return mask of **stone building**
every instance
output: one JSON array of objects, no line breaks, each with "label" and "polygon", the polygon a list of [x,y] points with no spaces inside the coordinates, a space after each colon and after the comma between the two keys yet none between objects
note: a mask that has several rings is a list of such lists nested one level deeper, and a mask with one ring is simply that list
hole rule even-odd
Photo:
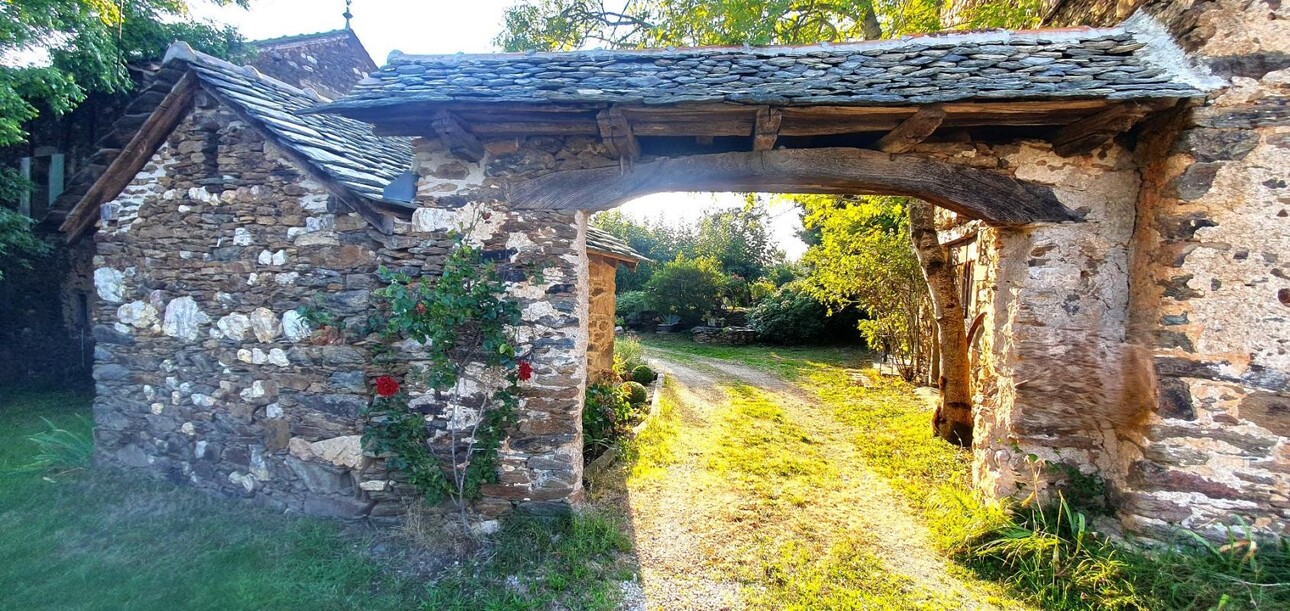
[{"label": "stone building", "polygon": [[[1175,525],[1222,537],[1221,524],[1237,515],[1262,532],[1284,533],[1290,512],[1290,446],[1286,439],[1290,284],[1283,271],[1288,83],[1284,8],[1251,11],[1221,2],[1149,4],[1125,24],[1099,28],[937,35],[850,46],[397,57],[337,103],[177,47],[167,65],[171,84],[134,142],[82,199],[62,227],[74,238],[95,231],[97,420],[101,458],[312,514],[382,516],[396,512],[401,484],[358,447],[358,410],[369,400],[368,379],[417,360],[417,346],[401,345],[397,364],[370,362],[362,337],[319,337],[294,312],[314,300],[356,326],[364,320],[378,265],[433,277],[448,246],[447,233],[462,228],[508,269],[508,295],[524,312],[518,340],[535,371],[500,455],[499,483],[483,488],[482,513],[559,510],[581,499],[581,403],[586,380],[597,367],[595,294],[589,214],[654,191],[687,190],[897,194],[920,197],[974,222],[945,229],[970,265],[977,386],[975,481],[987,496],[1047,493],[1079,474],[1104,481],[1123,525],[1144,537],[1163,536]],[[448,427],[445,405],[469,399],[449,396],[446,403],[417,402],[431,427]]]},{"label": "stone building", "polygon": [[[89,381],[94,347],[89,310],[93,294],[91,254],[85,243],[63,248],[56,228],[133,135],[158,102],[149,95],[160,63],[152,59],[128,66],[136,87],[131,93],[93,94],[69,114],[39,117],[28,126],[31,135],[25,144],[0,150],[0,165],[20,169],[35,182],[37,188],[20,202],[0,202],[20,210],[34,220],[38,235],[54,237],[55,251],[28,267],[11,261],[0,261],[6,279],[0,283],[0,383],[80,384]],[[253,65],[260,72],[296,86],[310,88],[336,99],[377,67],[352,30],[343,30],[245,43]]]},{"label": "stone building", "polygon": [[588,226],[586,239],[588,260],[589,304],[587,362],[589,380],[611,377],[613,371],[614,339],[616,324],[616,274],[618,265],[622,265],[634,270],[638,263],[647,259],[613,235],[594,227]]}]

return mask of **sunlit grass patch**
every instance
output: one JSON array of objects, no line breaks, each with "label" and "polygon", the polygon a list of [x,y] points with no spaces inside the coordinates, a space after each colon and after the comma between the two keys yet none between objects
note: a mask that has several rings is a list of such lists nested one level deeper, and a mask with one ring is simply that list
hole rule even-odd
[{"label": "sunlit grass patch", "polygon": [[630,477],[634,484],[652,478],[663,477],[667,466],[676,462],[676,440],[681,430],[681,424],[678,412],[679,398],[675,380],[669,376],[665,376],[661,384],[658,413],[648,418],[634,440],[627,444],[625,450],[628,461],[631,466]]},{"label": "sunlit grass patch", "polygon": [[716,440],[708,462],[712,471],[727,478],[731,483],[745,489],[767,504],[785,503],[798,506],[804,505],[812,496],[811,491],[824,484],[824,479],[836,474],[816,441],[807,434],[804,428],[790,421],[787,412],[775,402],[775,396],[745,385],[730,387],[732,396],[730,404],[721,414],[721,434]]},{"label": "sunlit grass patch", "polygon": [[888,610],[945,608],[931,600],[921,599],[911,579],[892,573],[879,558],[869,551],[872,544],[853,535],[825,550],[792,542],[783,544],[768,560],[765,567],[764,587],[750,591],[749,602],[752,608],[780,609],[796,611],[879,609]]}]

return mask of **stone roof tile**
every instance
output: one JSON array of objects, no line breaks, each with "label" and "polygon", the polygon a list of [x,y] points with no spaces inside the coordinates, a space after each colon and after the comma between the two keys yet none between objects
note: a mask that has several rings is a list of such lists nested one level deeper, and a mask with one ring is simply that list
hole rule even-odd
[{"label": "stone roof tile", "polygon": [[838,105],[909,104],[980,99],[1046,99],[1071,97],[1129,99],[1197,97],[1210,85],[1181,58],[1181,51],[1151,18],[1142,14],[1112,28],[1014,32],[1000,31],[938,35],[850,44],[779,47],[712,48],[413,56],[392,53],[388,64],[357,85],[348,96],[314,111],[339,112],[414,103],[575,103],[670,104],[701,101],[792,106],[822,104]]},{"label": "stone roof tile", "polygon": [[384,202],[383,188],[411,167],[413,156],[411,139],[375,136],[370,125],[339,116],[301,114],[300,111],[329,101],[316,94],[263,75],[252,68],[242,67],[193,50],[185,43],[175,43],[166,56],[167,65],[183,64],[189,68],[214,95],[240,112],[269,134],[277,144],[296,154],[316,171],[340,184],[362,198]]},{"label": "stone roof tile", "polygon": [[626,243],[615,236],[599,228],[589,226],[587,232],[587,250],[592,251],[597,251],[615,257],[636,262],[651,260],[633,249]]}]

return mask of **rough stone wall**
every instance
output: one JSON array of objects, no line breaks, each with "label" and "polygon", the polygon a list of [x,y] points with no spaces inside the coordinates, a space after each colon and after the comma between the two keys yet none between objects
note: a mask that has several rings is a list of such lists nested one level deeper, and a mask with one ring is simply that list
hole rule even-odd
[{"label": "rough stone wall", "polygon": [[98,231],[94,278],[98,298],[95,313],[97,399],[95,405],[97,453],[101,462],[144,469],[204,489],[246,497],[275,508],[321,515],[354,516],[369,514],[382,498],[383,482],[369,481],[368,463],[359,448],[358,410],[367,402],[367,352],[358,346],[315,341],[307,324],[294,310],[319,293],[338,316],[364,316],[381,245],[367,237],[364,223],[354,215],[328,213],[328,193],[232,113],[201,94],[195,109],[113,203],[117,219]]},{"label": "rough stone wall", "polygon": [[[492,515],[515,509],[559,510],[578,498],[581,488],[581,408],[586,369],[589,273],[585,242],[586,215],[579,212],[501,212],[492,202],[502,177],[600,159],[604,149],[584,138],[573,147],[548,139],[491,144],[487,162],[473,165],[453,158],[433,139],[418,142],[422,209],[385,236],[353,214],[341,212],[325,188],[221,104],[200,94],[193,110],[123,193],[107,205],[114,219],[99,230],[93,276],[98,299],[95,307],[97,448],[100,462],[142,469],[207,490],[242,496],[282,509],[320,515],[385,517],[397,514],[409,490],[360,449],[360,410],[371,399],[369,379],[382,374],[401,376],[418,366],[423,351],[415,343],[399,342],[390,358],[375,362],[369,349],[381,339],[367,328],[379,265],[414,276],[436,276],[451,243],[450,232],[465,230],[501,268],[510,295],[520,303],[525,324],[514,331],[535,376],[523,386],[519,423],[502,446],[500,483],[486,487],[478,509]],[[409,383],[413,405],[427,415],[436,449],[444,452],[448,430],[468,427],[483,392],[468,382],[456,396],[445,396]],[[311,329],[295,309],[313,305],[337,318],[339,330]]]},{"label": "rough stone wall", "polygon": [[590,379],[594,380],[611,376],[613,372],[615,309],[616,304],[615,287],[617,264],[615,260],[592,254],[589,256],[590,266],[589,286],[590,290],[589,338],[587,360]]},{"label": "rough stone wall", "polygon": [[1165,537],[1177,524],[1221,538],[1236,516],[1264,532],[1290,533],[1290,308],[1290,273],[1285,264],[1290,248],[1290,195],[1286,170],[1290,163],[1290,10],[1278,3],[1160,2],[1147,4],[1197,60],[1231,83],[1230,87],[1195,107],[1146,125],[1137,152],[1146,179],[1140,196],[1133,267],[1132,334],[1151,353],[1154,398],[1149,416],[1124,436],[1135,451],[1122,457],[1128,483],[1121,496],[1129,526],[1139,532]]}]

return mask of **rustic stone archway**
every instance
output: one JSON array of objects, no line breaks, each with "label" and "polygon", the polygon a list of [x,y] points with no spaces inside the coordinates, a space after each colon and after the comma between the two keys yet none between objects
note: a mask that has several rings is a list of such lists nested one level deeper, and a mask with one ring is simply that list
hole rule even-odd
[{"label": "rustic stone archway", "polygon": [[[312,345],[291,311],[316,290],[343,316],[360,320],[379,264],[433,276],[452,232],[468,218],[487,217],[469,236],[507,267],[508,292],[524,309],[519,339],[536,371],[502,451],[498,484],[485,487],[481,512],[562,510],[581,496],[581,407],[587,372],[589,306],[586,215],[637,194],[674,188],[906,194],[926,199],[960,214],[940,232],[973,262],[972,308],[983,321],[975,343],[978,401],[973,469],[977,486],[989,495],[1010,495],[1032,480],[1030,454],[1107,480],[1126,524],[1142,533],[1240,512],[1260,529],[1286,530],[1285,325],[1276,317],[1288,291],[1279,268],[1238,287],[1197,265],[1226,255],[1196,235],[1215,228],[1213,209],[1233,228],[1276,221],[1278,179],[1265,171],[1283,159],[1284,93],[1274,78],[1226,101],[1204,100],[1216,84],[1191,65],[1159,24],[1140,16],[1121,26],[1097,29],[963,34],[822,47],[397,57],[335,104],[188,50],[172,57],[155,97],[164,100],[63,226],[76,236],[98,223],[96,363],[99,456],[207,488],[313,513],[390,516],[404,490],[379,461],[358,451],[357,410],[366,401],[365,380],[381,370],[352,345]],[[436,410],[456,398],[417,397],[435,427],[450,426]],[[1252,244],[1233,250],[1232,265],[1250,266]],[[1259,221],[1233,204],[1244,198],[1259,205]],[[1038,473],[1040,487],[1061,483],[1061,472]],[[397,366],[416,362],[415,349],[404,347]],[[1268,328],[1268,340],[1230,329]],[[1199,465],[1196,446],[1221,456]],[[1229,231],[1222,243],[1250,241]]]}]

